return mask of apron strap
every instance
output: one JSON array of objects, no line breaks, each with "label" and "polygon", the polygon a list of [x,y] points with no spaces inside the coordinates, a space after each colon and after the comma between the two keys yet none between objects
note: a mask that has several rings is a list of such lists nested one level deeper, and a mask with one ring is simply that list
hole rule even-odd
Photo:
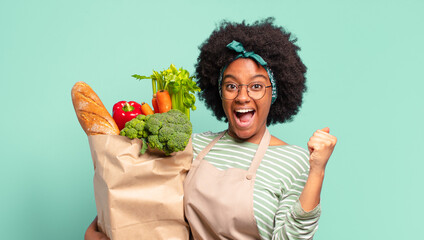
[{"label": "apron strap", "polygon": [[251,180],[256,174],[256,170],[258,169],[261,162],[266,152],[270,142],[271,136],[267,128],[266,127],[265,132],[260,142],[257,150],[250,166],[247,173],[246,178],[247,180]]},{"label": "apron strap", "polygon": [[207,154],[216,143],[219,139],[223,137],[227,131],[228,130],[226,130],[222,132],[206,146],[197,156],[193,163],[194,164],[201,161]]}]

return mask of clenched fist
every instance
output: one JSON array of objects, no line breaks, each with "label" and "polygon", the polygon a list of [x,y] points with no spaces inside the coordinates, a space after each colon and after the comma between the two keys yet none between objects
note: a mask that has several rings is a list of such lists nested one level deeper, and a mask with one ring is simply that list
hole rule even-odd
[{"label": "clenched fist", "polygon": [[311,170],[324,171],[327,163],[332,153],[337,142],[337,138],[329,133],[330,129],[327,127],[320,130],[317,130],[309,140],[308,145],[307,143],[310,154],[310,166]]}]

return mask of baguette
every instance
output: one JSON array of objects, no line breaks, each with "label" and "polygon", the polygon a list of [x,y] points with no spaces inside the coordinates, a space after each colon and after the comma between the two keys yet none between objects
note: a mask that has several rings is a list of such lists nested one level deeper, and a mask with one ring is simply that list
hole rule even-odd
[{"label": "baguette", "polygon": [[97,135],[101,134],[110,135],[118,135],[120,131],[119,130],[114,120],[103,104],[100,99],[90,86],[84,82],[77,82],[73,87],[71,92],[73,104],[77,117],[83,129],[87,135]]}]

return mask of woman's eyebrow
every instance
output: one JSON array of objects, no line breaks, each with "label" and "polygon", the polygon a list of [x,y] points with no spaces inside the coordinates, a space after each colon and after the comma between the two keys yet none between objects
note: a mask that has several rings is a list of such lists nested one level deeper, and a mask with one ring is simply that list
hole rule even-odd
[{"label": "woman's eyebrow", "polygon": [[227,78],[237,79],[234,75],[228,74],[226,74],[224,75],[222,80],[226,79]]},{"label": "woman's eyebrow", "polygon": [[[264,80],[268,80],[268,79],[265,75],[261,74],[258,74],[253,76],[249,79],[263,78]],[[228,74],[226,74],[224,75],[222,80],[223,80],[227,78],[231,78],[235,80],[237,80],[237,77],[233,76],[235,75]]]},{"label": "woman's eyebrow", "polygon": [[258,74],[253,76],[252,75],[251,79],[259,78],[263,78],[264,80],[268,80],[268,76],[267,78],[266,76],[262,74]]}]

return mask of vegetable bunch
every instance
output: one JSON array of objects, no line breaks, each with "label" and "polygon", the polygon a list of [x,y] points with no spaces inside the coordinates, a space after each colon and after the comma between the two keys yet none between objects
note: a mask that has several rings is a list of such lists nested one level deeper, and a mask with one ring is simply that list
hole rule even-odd
[{"label": "vegetable bunch", "polygon": [[113,111],[112,115],[120,131],[121,130],[125,127],[126,122],[130,121],[138,115],[140,114],[147,115],[154,114],[153,110],[151,109],[149,105],[143,102],[141,105],[138,103],[134,101],[120,101],[113,105]]},{"label": "vegetable bunch", "polygon": [[[165,112],[160,109],[167,109],[171,103],[171,109],[177,109],[184,113],[190,120],[190,110],[196,110],[195,102],[196,100],[194,93],[200,91],[200,89],[193,80],[188,71],[182,68],[177,69],[172,63],[169,68],[163,71],[159,72],[153,70],[153,74],[149,76],[145,76],[134,74],[133,77],[139,80],[148,79],[152,79],[152,85],[153,95],[152,104],[156,112]],[[170,103],[166,95],[169,93]]]},{"label": "vegetable bunch", "polygon": [[170,155],[171,153],[184,150],[188,143],[192,132],[192,127],[191,123],[185,114],[178,110],[172,109],[165,113],[157,113],[145,116],[141,114],[125,124],[125,128],[121,130],[120,135],[125,136],[131,139],[138,138],[143,140],[143,144],[140,153],[144,154],[148,146],[153,149],[157,149],[163,151],[166,155]]}]

